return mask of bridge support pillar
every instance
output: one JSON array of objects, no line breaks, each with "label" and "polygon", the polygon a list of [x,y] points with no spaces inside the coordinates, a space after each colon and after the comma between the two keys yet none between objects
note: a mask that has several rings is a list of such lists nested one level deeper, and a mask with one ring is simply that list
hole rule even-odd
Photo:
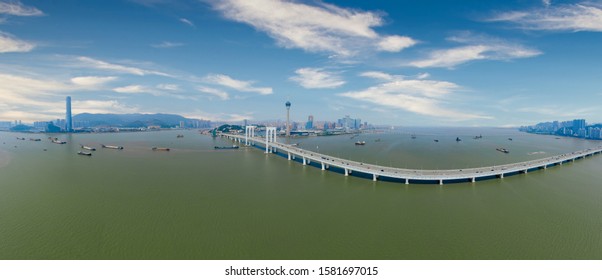
[{"label": "bridge support pillar", "polygon": [[443,185],[443,181],[441,178],[439,181],[439,185]]},{"label": "bridge support pillar", "polygon": [[290,162],[291,158],[291,155],[289,151],[288,155],[288,159]]},{"label": "bridge support pillar", "polygon": [[321,166],[321,170],[325,170],[325,165],[322,161]]},{"label": "bridge support pillar", "polygon": [[347,176],[349,175],[348,169],[345,168],[344,171],[344,175]]},{"label": "bridge support pillar", "polygon": [[374,174],[373,175],[373,181],[377,181],[378,175]]},{"label": "bridge support pillar", "polygon": [[504,174],[503,173],[499,175],[499,178],[502,179],[504,178]]},{"label": "bridge support pillar", "polygon": [[544,165],[543,168],[544,170],[547,169],[547,165]]},{"label": "bridge support pillar", "polygon": [[409,183],[409,179],[406,178],[405,180],[405,184],[408,185]]},{"label": "bridge support pillar", "polygon": [[265,142],[266,146],[266,153],[268,153],[270,152],[269,145],[270,142],[276,142],[276,127],[266,127],[266,138]]},{"label": "bridge support pillar", "polygon": [[476,182],[476,178],[474,176],[472,179],[471,177],[471,182],[474,183]]},{"label": "bridge support pillar", "polygon": [[527,174],[528,173],[528,169],[525,169],[524,172],[524,174]]},{"label": "bridge support pillar", "polygon": [[307,164],[306,159],[307,158],[303,157],[303,165],[306,165]]}]

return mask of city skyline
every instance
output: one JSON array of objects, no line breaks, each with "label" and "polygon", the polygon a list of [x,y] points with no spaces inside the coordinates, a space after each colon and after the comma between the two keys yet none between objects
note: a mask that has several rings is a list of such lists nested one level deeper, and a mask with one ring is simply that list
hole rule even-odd
[{"label": "city skyline", "polygon": [[602,88],[598,84],[597,66],[602,62],[595,43],[602,30],[602,3],[598,1],[477,1],[461,6],[439,1],[363,2],[329,1],[324,2],[261,0],[245,6],[245,0],[207,1],[116,0],[80,5],[68,2],[31,1],[0,1],[0,120],[22,120],[28,123],[65,117],[64,104],[66,96],[73,96],[73,113],[165,113],[215,121],[235,122],[285,119],[284,101],[292,102],[291,121],[306,123],[310,114],[317,120],[335,120],[349,114],[375,124],[413,126],[520,126],[556,118],[586,118],[594,123],[602,122],[596,104],[602,102]]}]

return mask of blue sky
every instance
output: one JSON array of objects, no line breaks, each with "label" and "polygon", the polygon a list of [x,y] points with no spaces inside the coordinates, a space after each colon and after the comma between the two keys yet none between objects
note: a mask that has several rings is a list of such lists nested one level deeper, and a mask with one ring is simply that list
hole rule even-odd
[{"label": "blue sky", "polygon": [[286,100],[292,103],[291,115],[295,121],[305,121],[310,113],[317,120],[334,120],[347,114],[372,123],[412,126],[514,126],[556,119],[586,118],[589,122],[601,122],[602,82],[602,1],[557,1],[527,0],[505,1],[376,1],[192,0],[185,1],[147,0],[62,1],[0,0],[0,120],[36,121],[63,118],[65,96],[73,96],[73,113],[177,113],[188,117],[227,121],[284,119]]}]

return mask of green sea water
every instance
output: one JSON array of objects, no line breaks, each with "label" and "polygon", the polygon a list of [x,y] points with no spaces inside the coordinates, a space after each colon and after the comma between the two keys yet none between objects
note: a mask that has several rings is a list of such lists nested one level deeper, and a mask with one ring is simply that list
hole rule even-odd
[{"label": "green sea water", "polygon": [[[51,143],[44,134],[0,133],[0,259],[602,259],[602,156],[595,156],[560,166],[493,180],[442,185],[410,184],[378,181],[321,170],[251,147],[234,150],[213,150],[214,146],[233,145],[228,140],[201,135],[196,131],[162,131],[137,133],[53,135],[69,143],[61,145]],[[476,167],[535,159],[597,146],[602,142],[526,134],[509,129],[459,128],[407,128],[378,134],[363,134],[352,139],[350,135],[291,139],[303,148],[355,160],[407,168],[428,169]],[[92,157],[76,155],[80,144],[97,147]],[[125,146],[124,150],[100,149],[101,144]],[[41,142],[17,140],[16,136],[42,138]],[[150,150],[155,146],[172,148],[169,152]],[[498,147],[510,149],[509,155],[495,151]],[[365,146],[354,146],[357,140],[367,141]],[[471,138],[481,133],[482,139]]]}]

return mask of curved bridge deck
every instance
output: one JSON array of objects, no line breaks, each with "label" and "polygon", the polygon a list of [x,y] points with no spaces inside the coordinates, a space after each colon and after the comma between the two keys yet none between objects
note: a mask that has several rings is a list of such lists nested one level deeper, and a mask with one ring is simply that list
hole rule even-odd
[{"label": "curved bridge deck", "polygon": [[[257,137],[247,139],[256,145],[259,144],[271,152],[279,152],[287,155],[289,160],[298,159],[302,160],[303,165],[307,165],[312,163],[320,165],[323,171],[333,167],[340,168],[346,177],[353,172],[371,175],[372,179],[375,181],[379,178],[390,178],[404,181],[406,185],[411,182],[434,183],[442,184],[447,181],[457,182],[464,181],[474,182],[480,179],[499,178],[503,178],[505,174],[522,173],[527,173],[532,170],[545,169],[550,166],[561,165],[566,162],[572,162],[576,160],[602,153],[602,145],[595,148],[578,151],[535,160],[501,165],[474,168],[439,170],[424,170],[396,168],[364,163],[341,158],[306,150],[287,144],[275,142],[269,142],[266,147],[265,139]],[[221,136],[241,143],[245,142],[245,135],[222,134]]]}]

